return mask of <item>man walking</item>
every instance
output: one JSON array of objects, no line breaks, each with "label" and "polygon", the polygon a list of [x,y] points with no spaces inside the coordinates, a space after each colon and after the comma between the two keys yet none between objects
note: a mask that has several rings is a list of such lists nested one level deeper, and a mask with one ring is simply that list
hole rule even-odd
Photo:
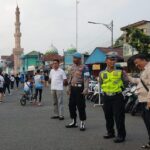
[{"label": "man walking", "polygon": [[65,72],[60,68],[59,67],[59,59],[58,61],[57,59],[53,61],[53,68],[50,73],[49,75],[49,79],[51,84],[51,91],[53,98],[54,112],[54,116],[51,117],[51,119],[55,119],[64,120],[64,114],[63,97],[63,85],[67,83],[67,78]]},{"label": "man walking", "polygon": [[122,94],[122,89],[124,86],[124,81],[128,80],[127,79],[124,75],[122,71],[123,70],[116,70],[115,68],[115,64],[117,59],[117,55],[114,53],[108,53],[106,57],[106,62],[107,66],[105,71],[100,72],[100,83],[102,92],[103,92],[102,96],[104,115],[105,113],[106,125],[107,133],[104,137],[104,139],[108,139],[113,138],[115,137],[114,124],[114,120],[115,120],[117,131],[118,132],[116,137],[114,140],[115,143],[120,143],[124,141],[126,136],[125,123],[125,103],[124,98]]},{"label": "man walking", "polygon": [[4,102],[3,101],[2,99],[4,91],[4,77],[2,75],[2,71],[0,71],[0,103]]},{"label": "man walking", "polygon": [[69,80],[69,85],[68,94],[70,95],[69,102],[69,106],[70,116],[73,120],[70,124],[66,125],[66,128],[73,128],[77,127],[77,117],[76,110],[77,108],[79,112],[80,122],[80,130],[83,131],[85,130],[85,126],[86,114],[85,109],[86,105],[85,103],[85,99],[84,95],[88,93],[88,87],[89,75],[90,77],[89,71],[87,67],[87,66],[81,64],[81,60],[82,56],[80,53],[76,52],[73,56],[73,61],[74,63],[72,67],[71,68]]}]

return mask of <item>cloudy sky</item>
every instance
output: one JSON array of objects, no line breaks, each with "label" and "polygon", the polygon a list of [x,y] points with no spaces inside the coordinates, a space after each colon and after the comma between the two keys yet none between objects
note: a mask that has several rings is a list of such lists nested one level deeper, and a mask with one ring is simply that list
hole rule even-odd
[{"label": "cloudy sky", "polygon": [[[0,55],[11,54],[14,46],[14,32],[15,12],[16,4],[18,3],[21,13],[21,18],[22,46],[26,53],[33,50],[44,52],[49,48],[52,42],[56,46],[60,53],[65,49],[69,48],[72,43],[75,47],[76,35],[75,37],[76,29],[76,0],[16,0],[0,0]],[[80,3],[78,4],[79,12],[79,51],[84,52],[86,51],[91,52],[95,47],[100,46],[109,46],[110,42],[110,31],[102,25],[95,25],[89,24],[86,22],[91,21],[100,22],[109,24],[113,18],[114,22],[114,39],[121,35],[120,27],[124,26],[137,21],[144,20],[150,20],[150,0],[80,0]]]}]

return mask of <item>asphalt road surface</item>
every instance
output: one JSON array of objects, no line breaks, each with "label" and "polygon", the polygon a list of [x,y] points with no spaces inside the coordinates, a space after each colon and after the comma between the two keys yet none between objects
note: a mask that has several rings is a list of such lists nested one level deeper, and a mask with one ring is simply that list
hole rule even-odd
[{"label": "asphalt road surface", "polygon": [[118,144],[115,144],[112,139],[108,140],[104,140],[102,136],[106,133],[105,126],[105,121],[103,112],[101,107],[93,108],[93,103],[87,102],[87,120],[86,125],[87,129],[85,132],[81,132],[78,128],[72,129],[66,129],[65,125],[70,122],[68,110],[68,98],[66,95],[64,96],[65,106],[65,121],[54,120],[50,119],[52,112],[52,100],[50,92],[50,89],[46,88],[48,89],[44,89],[43,98],[43,106],[39,107],[28,104],[24,107],[20,105],[19,101],[22,91],[12,90],[12,96],[6,95],[5,99],[5,103],[0,104],[0,150],[138,150],[142,144],[147,143],[147,136],[146,129],[142,120],[140,116],[133,117],[129,114],[126,115],[126,123],[127,135],[126,142]]}]

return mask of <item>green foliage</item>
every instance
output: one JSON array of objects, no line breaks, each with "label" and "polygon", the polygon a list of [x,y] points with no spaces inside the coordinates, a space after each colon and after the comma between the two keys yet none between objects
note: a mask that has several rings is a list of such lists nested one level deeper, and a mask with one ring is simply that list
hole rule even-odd
[{"label": "green foliage", "polygon": [[150,49],[150,36],[145,35],[142,30],[135,28],[129,28],[125,31],[127,31],[127,41],[132,47],[136,48],[139,53],[143,53],[148,54]]},{"label": "green foliage", "polygon": [[123,46],[123,40],[124,38],[122,34],[115,42],[114,46],[112,47],[117,48],[122,48]]}]

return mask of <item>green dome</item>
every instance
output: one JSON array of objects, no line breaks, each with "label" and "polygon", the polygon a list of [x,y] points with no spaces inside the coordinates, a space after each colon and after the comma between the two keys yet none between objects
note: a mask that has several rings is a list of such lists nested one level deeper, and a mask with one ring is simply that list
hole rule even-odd
[{"label": "green dome", "polygon": [[46,54],[58,54],[58,49],[52,44],[49,50],[46,51]]},{"label": "green dome", "polygon": [[78,51],[76,49],[72,44],[71,47],[67,49],[68,54],[69,53],[74,53]]}]

